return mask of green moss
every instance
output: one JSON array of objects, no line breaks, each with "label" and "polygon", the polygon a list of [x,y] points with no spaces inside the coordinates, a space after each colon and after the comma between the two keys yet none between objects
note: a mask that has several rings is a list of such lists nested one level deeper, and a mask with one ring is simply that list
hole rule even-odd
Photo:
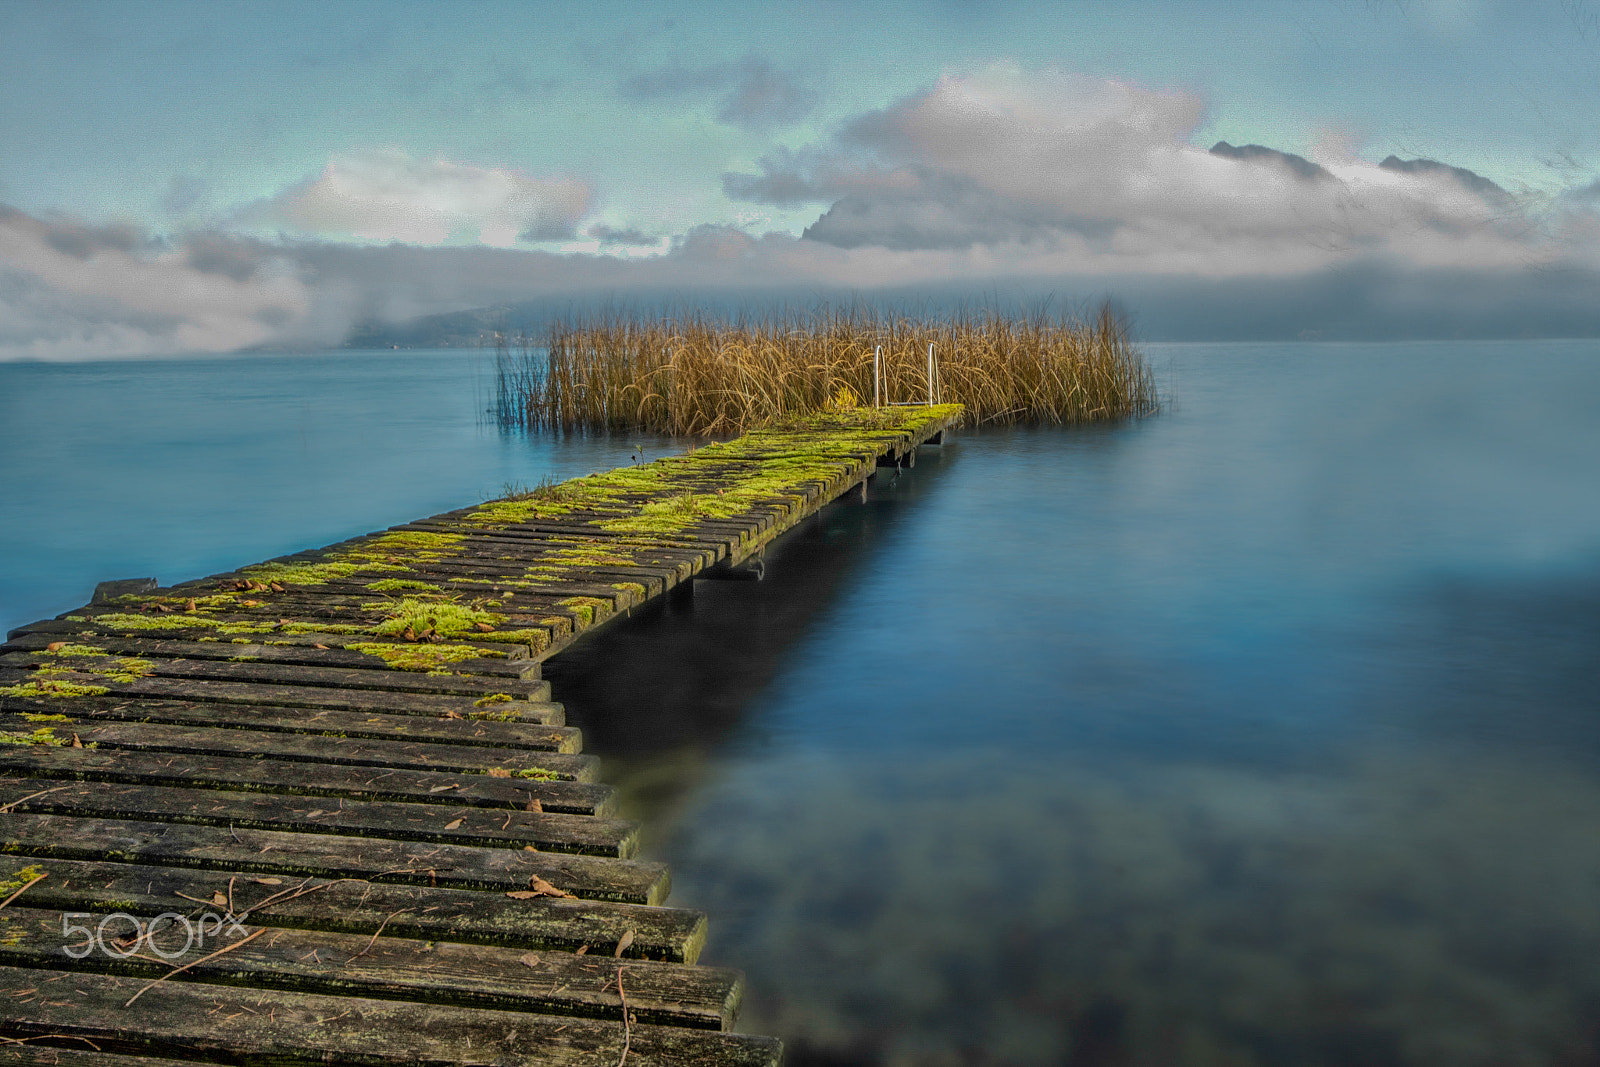
[{"label": "green moss", "polygon": [[109,692],[108,687],[73,683],[47,678],[41,678],[17,685],[0,687],[0,696],[36,699],[68,699],[104,695]]},{"label": "green moss", "polygon": [[544,781],[560,781],[560,776],[555,772],[545,768],[536,766],[523,769],[500,767],[489,768],[485,773],[492,777],[514,777]]},{"label": "green moss", "polygon": [[69,724],[75,721],[67,716],[59,714],[40,714],[24,713],[23,718],[30,722],[39,723],[52,722],[65,723]]},{"label": "green moss", "polygon": [[577,497],[576,484],[545,479],[531,488],[508,483],[506,494],[501,498],[487,502],[467,515],[463,521],[468,525],[480,528],[493,528],[527,522],[533,519],[566,514],[574,509]]},{"label": "green moss", "polygon": [[0,881],[0,900],[7,898],[13,893],[47,873],[45,869],[35,865],[31,865]]},{"label": "green moss", "polygon": [[152,661],[134,657],[123,657],[113,660],[110,669],[95,672],[125,684],[154,673],[155,665]]},{"label": "green moss", "polygon": [[501,693],[494,693],[474,701],[474,706],[479,707],[485,707],[496,704],[510,702],[515,699],[509,694]]},{"label": "green moss", "polygon": [[473,659],[493,657],[504,658],[504,653],[482,649],[463,644],[435,643],[400,644],[377,642],[358,642],[345,645],[346,649],[381,658],[392,669],[415,672],[446,673],[448,665]]},{"label": "green moss", "polygon": [[389,564],[402,563],[409,559],[418,562],[431,562],[457,555],[461,544],[466,540],[465,535],[417,531],[395,531],[338,550],[333,554],[338,560],[351,562]]},{"label": "green moss", "polygon": [[332,581],[346,579],[362,570],[359,564],[347,561],[331,560],[318,562],[280,563],[266,563],[246,568],[238,572],[243,576],[263,582],[275,581],[285,585],[322,585]]},{"label": "green moss", "polygon": [[382,635],[402,635],[408,630],[418,636],[428,630],[445,637],[479,633],[478,624],[495,626],[506,620],[502,616],[449,600],[423,600],[407,597],[397,602],[363,605],[364,610],[383,612],[386,620],[371,628],[369,632]]},{"label": "green moss", "polygon": [[408,590],[420,590],[438,592],[442,592],[442,588],[436,584],[419,580],[399,579],[389,578],[367,583],[365,588],[377,592],[392,592]]},{"label": "green moss", "polygon": [[514,710],[498,711],[481,711],[469,713],[466,717],[470,720],[483,721],[512,722],[520,721],[520,713]]},{"label": "green moss", "polygon": [[108,654],[106,649],[91,645],[70,643],[38,653],[41,656],[81,657],[90,656],[103,656]]},{"label": "green moss", "polygon": [[31,733],[11,732],[0,731],[0,744],[13,745],[69,745],[70,741],[55,737],[53,727],[46,726],[37,729]]},{"label": "green moss", "polygon": [[550,645],[550,635],[548,631],[540,629],[518,629],[514,630],[497,630],[492,632],[472,634],[473,640],[487,642],[521,644],[527,645],[535,651],[541,651]]},{"label": "green moss", "polygon": [[602,612],[610,612],[612,605],[610,601],[592,597],[576,596],[561,599],[557,603],[574,613],[585,627],[590,626],[603,617]]},{"label": "green moss", "polygon": [[202,627],[220,627],[224,625],[221,621],[197,614],[141,615],[117,613],[107,613],[95,617],[92,621],[105,628],[131,631],[151,631],[174,630]]}]

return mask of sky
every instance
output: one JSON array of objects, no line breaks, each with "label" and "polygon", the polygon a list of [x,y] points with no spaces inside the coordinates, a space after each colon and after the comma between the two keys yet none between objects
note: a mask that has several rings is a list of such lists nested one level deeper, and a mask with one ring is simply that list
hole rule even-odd
[{"label": "sky", "polygon": [[1600,336],[1600,0],[1324,0],[1014,3],[571,4],[471,2],[149,3],[0,0],[0,359],[81,359],[335,345],[361,324],[523,302],[697,300],[981,299],[1077,306],[1112,297],[1149,339]]}]

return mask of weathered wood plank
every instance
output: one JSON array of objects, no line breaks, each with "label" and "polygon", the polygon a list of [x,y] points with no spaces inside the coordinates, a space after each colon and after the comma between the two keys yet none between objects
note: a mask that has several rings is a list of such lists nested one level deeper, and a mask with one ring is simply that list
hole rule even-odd
[{"label": "weathered wood plank", "polygon": [[271,928],[212,912],[214,919],[190,918],[181,912],[93,911],[69,913],[13,905],[0,918],[0,967],[85,971],[157,980],[176,967],[189,967],[178,980],[208,983],[620,1020],[623,1008],[615,987],[619,968],[624,973],[629,1007],[639,1022],[714,1030],[730,1029],[742,993],[743,977],[733,970],[545,951],[518,950],[405,938]]},{"label": "weathered wood plank", "polygon": [[[261,683],[339,689],[355,689],[383,692],[469,696],[475,699],[494,693],[504,693],[521,700],[548,701],[550,690],[548,682],[515,678],[489,678],[388,670],[379,660],[375,668],[326,667],[274,662],[255,662],[250,655],[241,652],[226,660],[200,660],[141,658],[139,667],[148,677]],[[32,652],[0,652],[0,668],[35,669],[117,670],[118,663],[129,657],[77,655],[67,658]]]},{"label": "weathered wood plank", "polygon": [[[34,635],[48,635],[50,640],[71,639],[76,637],[142,639],[158,633],[162,638],[226,646],[236,640],[241,643],[278,642],[300,646],[319,644],[333,646],[356,642],[382,641],[386,638],[367,634],[338,633],[318,628],[338,626],[337,619],[288,620],[289,628],[280,625],[281,619],[247,619],[223,616],[212,621],[246,626],[249,632],[241,636],[213,625],[205,625],[185,615],[139,617],[159,620],[159,629],[124,625],[118,622],[118,614],[89,614],[81,609],[56,618],[40,620],[14,628],[7,635],[11,641]],[[531,622],[519,624],[517,629],[534,632],[532,642],[510,641],[482,642],[453,637],[452,643],[480,644],[493,650],[505,650],[511,655],[526,657],[549,646],[551,635],[567,633],[562,626],[549,626]]]},{"label": "weathered wood plank", "polygon": [[146,1056],[129,1056],[95,1051],[85,1046],[70,1048],[48,1045],[26,1044],[0,1044],[0,1064],[48,1067],[193,1067],[193,1062]]},{"label": "weathered wood plank", "polygon": [[86,749],[44,745],[26,746],[0,745],[0,774],[80,781],[210,788],[312,797],[459,805],[521,811],[536,799],[544,811],[580,815],[610,816],[615,813],[616,793],[610,787],[586,782],[446,773],[365,766],[354,767],[252,757],[198,756],[104,748]]},{"label": "weathered wood plank", "polygon": [[[480,709],[472,697],[325,689],[303,686],[144,677],[126,683],[109,679],[93,683],[121,695],[159,699],[277,706],[299,708],[322,708],[435,715],[455,712],[464,716]],[[24,685],[37,679],[37,672],[0,667],[0,687]],[[557,704],[519,700],[528,710],[549,709],[550,725],[561,725],[564,719]],[[0,708],[9,708],[17,696],[0,696]]]},{"label": "weathered wood plank", "polygon": [[[522,700],[547,701],[550,693],[549,682],[511,678],[486,678],[377,669],[309,666],[288,663],[256,662],[243,652],[225,661],[140,658],[138,669],[148,677],[251,683],[417,694],[446,694],[476,698],[501,692]],[[16,651],[0,653],[0,667],[16,670],[63,669],[87,672],[114,671],[129,657],[77,655],[65,658],[45,653]]]},{"label": "weathered wood plank", "polygon": [[[91,642],[112,655],[175,660],[248,660],[318,667],[339,667],[370,670],[399,670],[376,656],[339,647],[314,648],[313,634],[288,640],[274,636],[272,643],[174,640],[155,636],[136,638],[105,636]],[[454,673],[482,677],[499,677],[538,681],[539,663],[529,658],[524,646],[479,644],[487,657],[450,662],[449,669]],[[61,639],[57,636],[29,632],[0,646],[0,652],[44,652]],[[356,641],[349,636],[319,635],[341,646]],[[402,652],[416,646],[371,638],[372,643],[390,643]],[[451,644],[472,644],[455,640]]]},{"label": "weathered wood plank", "polygon": [[[631,1067],[777,1067],[782,1047],[773,1039],[640,1023],[626,1028],[623,1022],[313,994],[167,981],[151,986],[146,981],[109,975],[64,973],[0,967],[0,986],[15,992],[1,1009],[0,1033],[15,1039],[43,1038],[50,1044],[78,1045],[87,1040],[103,1052],[171,1054],[180,1049],[185,1058],[284,1064],[360,1063],[375,1067],[402,1065],[450,1067],[464,1063],[538,1064],[550,1067],[610,1067],[624,1060]],[[124,1005],[144,988],[134,1006]]]},{"label": "weathered wood plank", "polygon": [[[76,726],[99,722],[142,722],[435,743],[518,748],[572,753],[582,750],[582,734],[577,728],[545,725],[540,719],[555,716],[549,706],[510,702],[487,705],[466,715],[440,716],[396,715],[323,709],[279,708],[268,705],[208,704],[186,701],[135,700],[108,696],[30,702],[12,699],[0,705],[0,729],[26,727],[27,723],[54,723],[55,732],[63,737]],[[24,715],[22,723],[7,716]]]},{"label": "weathered wood plank", "polygon": [[[487,774],[500,768],[529,777],[553,777],[589,782],[597,781],[599,761],[592,756],[521,749],[397,741],[226,728],[175,726],[152,723],[98,723],[84,727],[67,727],[55,738],[60,743],[74,736],[84,746],[210,756],[255,757],[349,766],[438,771],[460,774]],[[0,720],[10,725],[16,721],[0,715]],[[35,724],[24,721],[17,725],[24,729]]]},{"label": "weathered wood plank", "polygon": [[624,957],[693,964],[705,943],[707,928],[705,913],[689,909],[547,896],[516,900],[503,894],[442,887],[377,883],[358,879],[280,878],[227,869],[209,871],[98,861],[14,858],[8,862],[16,869],[27,863],[48,872],[15,903],[58,910],[142,911],[152,915],[172,910],[193,915],[207,908],[224,910],[231,891],[233,912],[257,925],[371,935],[380,929],[399,937],[524,949],[579,950],[610,958],[622,947]]},{"label": "weathered wood plank", "polygon": [[577,897],[652,905],[663,902],[670,886],[664,864],[570,854],[409,842],[346,836],[53,815],[11,814],[0,820],[6,851],[15,855],[236,870],[265,875],[297,875],[324,878],[352,877],[405,884],[437,885],[507,892],[527,890],[534,875]]},{"label": "weathered wood plank", "polygon": [[333,803],[271,794],[164,786],[93,784],[48,779],[0,777],[0,810],[16,813],[39,813],[268,830],[284,830],[376,838],[512,848],[631,858],[638,850],[638,824],[625,820],[553,813],[341,799]]}]

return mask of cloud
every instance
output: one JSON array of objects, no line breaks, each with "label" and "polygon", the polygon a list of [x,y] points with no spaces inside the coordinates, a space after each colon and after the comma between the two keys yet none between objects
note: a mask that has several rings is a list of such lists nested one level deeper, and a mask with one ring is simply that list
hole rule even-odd
[{"label": "cloud", "polygon": [[868,154],[810,149],[795,151],[780,147],[775,153],[759,160],[760,174],[724,173],[722,180],[724,193],[731,199],[789,206],[812,202],[825,202],[882,191],[914,192],[919,181],[916,171],[905,167],[886,167],[879,164]]},{"label": "cloud", "polygon": [[62,218],[40,219],[0,206],[0,358],[89,358],[133,354],[226,351],[290,335],[312,319],[313,292],[295,264],[270,250],[233,254],[221,237],[174,246],[128,225],[93,226]]},{"label": "cloud", "polygon": [[190,175],[175,175],[170,179],[156,206],[165,215],[176,217],[186,216],[209,203],[211,196],[211,184],[207,180]]},{"label": "cloud", "polygon": [[820,98],[816,91],[799,83],[793,75],[776,69],[767,61],[755,56],[748,56],[740,61],[692,68],[674,65],[630,77],[622,83],[622,94],[638,100],[719,93],[720,97],[715,115],[718,121],[746,129],[759,131],[796,123],[811,113]]},{"label": "cloud", "polygon": [[660,236],[647,233],[635,227],[615,227],[597,223],[587,228],[586,235],[598,241],[603,246],[659,246],[662,240]]},{"label": "cloud", "polygon": [[805,232],[806,239],[846,249],[967,250],[1014,257],[1017,246],[1049,254],[1062,271],[1193,273],[1204,276],[1316,269],[1354,258],[1381,256],[1422,267],[1503,265],[1550,261],[1573,250],[1551,240],[1504,189],[1469,171],[1427,161],[1369,163],[1357,158],[1314,161],[1260,145],[1197,147],[1190,140],[1206,116],[1206,102],[1193,92],[1164,90],[1054,71],[1030,72],[1000,64],[970,75],[943,77],[934,86],[849,122],[830,141],[761,159],[758,172],[724,175],[724,192],[732,198],[789,204],[819,201],[830,206]]},{"label": "cloud", "polygon": [[575,236],[577,222],[588,211],[592,196],[589,185],[575,179],[536,177],[512,169],[470,166],[441,160],[419,161],[395,150],[337,157],[318,174],[270,199],[250,206],[238,215],[236,222],[249,226],[275,226],[306,236],[346,237],[430,245],[471,239],[495,247],[511,247],[520,241],[564,240]]},{"label": "cloud", "polygon": [[[675,234],[587,219],[592,192],[585,182],[383,153],[335,159],[323,172],[212,225],[194,221],[215,213],[190,211],[187,228],[162,237],[133,224],[32,216],[0,206],[0,358],[65,358],[339,344],[356,327],[496,305],[673,298],[732,303],[747,299],[964,299],[995,293],[1025,301],[1053,294],[1067,302],[1119,296],[1148,338],[1297,338],[1600,336],[1600,180],[1540,201],[1514,195],[1476,173],[1427,159],[1370,161],[1324,146],[1305,158],[1265,146],[1191,143],[1207,112],[1200,95],[1054,72],[998,66],[938,83],[845,123],[818,144],[770,152],[751,172],[723,174],[722,191],[735,199],[816,211],[803,236],[755,233],[722,219]],[[698,71],[638,84],[636,92],[724,91],[738,84],[726,71]],[[518,242],[584,234],[603,254],[556,253],[520,247]],[[618,218],[649,219],[645,204]],[[661,255],[626,254],[652,245]]]}]

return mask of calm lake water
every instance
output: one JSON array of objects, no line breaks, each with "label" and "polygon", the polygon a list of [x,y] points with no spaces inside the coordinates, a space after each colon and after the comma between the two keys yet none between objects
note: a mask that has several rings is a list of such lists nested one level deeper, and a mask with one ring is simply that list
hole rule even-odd
[{"label": "calm lake water", "polygon": [[[751,983],[741,1028],[785,1036],[793,1064],[1600,1065],[1600,343],[1539,343],[1147,346],[1170,407],[1144,422],[1085,430],[965,431],[897,478],[883,471],[868,503],[832,507],[773,551],[762,584],[698,583],[694,607],[612,627],[548,664],[547,674],[675,876],[674,903],[711,911],[709,961],[743,967]],[[0,624],[74,608],[99,578],[150,573],[171,581],[472,502],[514,481],[626,462],[629,441],[504,437],[476,422],[489,378],[476,354],[341,354],[186,362],[0,367]]]}]

